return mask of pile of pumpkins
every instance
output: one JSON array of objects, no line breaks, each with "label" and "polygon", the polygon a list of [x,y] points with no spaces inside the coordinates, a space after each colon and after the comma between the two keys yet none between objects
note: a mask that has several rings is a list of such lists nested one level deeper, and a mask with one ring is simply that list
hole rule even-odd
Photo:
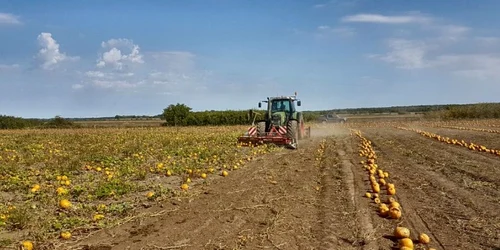
[{"label": "pile of pumpkins", "polygon": [[[396,189],[394,184],[387,181],[389,177],[389,173],[381,169],[376,163],[377,156],[372,146],[372,142],[363,136],[361,135],[361,131],[357,130],[353,133],[358,136],[361,140],[359,156],[367,158],[360,162],[368,173],[372,192],[366,192],[365,196],[372,199],[379,206],[378,209],[379,215],[385,218],[396,219],[400,219],[402,216],[402,210],[400,205],[393,196],[396,194]],[[410,250],[414,249],[414,243],[410,236],[410,232],[409,228],[397,226],[393,233],[396,239],[398,239],[398,248],[404,250]],[[421,233],[419,236],[418,242],[425,245],[430,242],[430,238],[426,233]],[[385,203],[381,202],[381,186],[385,187],[386,193],[389,197]],[[429,248],[429,250],[436,250],[433,248]]]}]

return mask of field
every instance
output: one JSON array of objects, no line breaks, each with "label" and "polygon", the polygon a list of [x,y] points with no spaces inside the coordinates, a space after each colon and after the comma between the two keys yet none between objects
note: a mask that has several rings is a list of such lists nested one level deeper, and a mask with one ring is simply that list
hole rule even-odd
[{"label": "field", "polygon": [[[15,249],[24,240],[32,241],[37,249],[390,249],[408,241],[398,239],[394,233],[396,226],[409,228],[413,249],[500,249],[500,120],[458,121],[442,122],[438,121],[379,119],[369,122],[365,119],[340,125],[312,125],[312,137],[301,141],[299,149],[295,151],[269,146],[248,148],[236,146],[235,139],[247,126],[169,128],[165,127],[56,129],[46,130],[0,130],[0,245],[5,249]],[[419,239],[422,232],[430,238],[429,244],[422,244]]]}]

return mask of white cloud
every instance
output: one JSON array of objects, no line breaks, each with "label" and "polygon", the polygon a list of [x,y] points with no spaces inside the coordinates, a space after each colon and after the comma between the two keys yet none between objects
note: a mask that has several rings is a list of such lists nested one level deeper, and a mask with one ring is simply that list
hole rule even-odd
[{"label": "white cloud", "polygon": [[500,54],[488,53],[469,53],[465,54],[453,53],[445,53],[441,51],[444,43],[440,44],[435,41],[392,39],[388,41],[389,51],[383,55],[371,55],[370,58],[376,58],[391,64],[398,68],[415,70],[420,69],[430,69],[437,70],[442,73],[449,74],[455,76],[471,78],[482,80],[500,80],[500,71],[497,70],[500,68]]},{"label": "white cloud", "polygon": [[500,80],[500,71],[497,70],[500,68],[500,54],[454,54],[442,55],[438,56],[430,62],[432,66],[447,70],[451,72],[455,75],[463,77],[474,78],[482,80],[486,80],[491,79]]},{"label": "white cloud", "polygon": [[430,48],[427,44],[421,41],[415,41],[403,39],[392,39],[387,42],[389,49],[391,50],[384,55],[371,55],[370,57],[374,58],[378,58],[386,62],[396,65],[396,67],[406,69],[416,69],[428,67],[427,63],[425,59],[426,54]]},{"label": "white cloud", "polygon": [[7,65],[9,64],[0,64],[0,71],[5,71],[17,69],[20,67],[19,64],[13,64]]},{"label": "white cloud", "polygon": [[439,37],[438,38],[442,40],[455,41],[462,39],[471,29],[468,27],[457,25],[434,25],[427,28],[429,28],[437,31],[439,35]]},{"label": "white cloud", "polygon": [[20,18],[18,16],[8,13],[0,13],[0,24],[21,24]]},{"label": "white cloud", "polygon": [[37,38],[39,44],[42,48],[39,51],[36,57],[41,61],[41,67],[46,70],[50,70],[55,68],[58,64],[64,61],[71,61],[78,60],[80,57],[74,57],[68,56],[64,53],[60,52],[60,47],[56,40],[53,38],[51,33],[42,32]]},{"label": "white cloud", "polygon": [[490,79],[500,80],[500,72],[496,69],[500,68],[500,54],[496,53],[500,44],[500,39],[493,37],[480,37],[474,36],[474,30],[466,26],[446,23],[442,20],[435,18],[412,14],[409,16],[385,16],[370,14],[368,15],[363,14],[343,18],[343,21],[375,22],[382,23],[420,23],[421,25],[416,27],[406,26],[405,39],[397,38],[384,39],[387,47],[387,53],[369,55],[369,57],[383,61],[393,65],[397,68],[411,70],[435,70],[441,73],[455,76],[486,80]]},{"label": "white cloud", "polygon": [[96,79],[92,81],[92,84],[97,87],[104,88],[120,89],[127,88],[134,88],[140,85],[144,84],[144,81],[133,82],[122,80],[98,80]]},{"label": "white cloud", "polygon": [[342,22],[362,22],[373,23],[394,24],[398,24],[419,23],[428,23],[432,20],[427,17],[419,15],[410,15],[390,16],[375,14],[358,14],[356,15],[346,16],[341,19]]},{"label": "white cloud", "polygon": [[134,76],[134,73],[132,72],[127,72],[123,73],[119,72],[111,72],[93,71],[89,71],[85,72],[85,75],[90,78],[96,78],[115,79],[121,77],[130,77]]},{"label": "white cloud", "polygon": [[85,86],[81,84],[73,84],[72,87],[72,89],[79,90],[77,89],[81,89]]},{"label": "white cloud", "polygon": [[314,7],[312,8],[322,8],[327,6],[329,4],[317,4],[312,6]]},{"label": "white cloud", "polygon": [[[129,65],[126,63],[137,64],[144,64],[143,57],[144,56],[140,53],[140,49],[138,45],[134,44],[132,40],[119,38],[121,39],[111,39],[106,42],[101,42],[101,47],[109,50],[103,53],[98,60],[96,66],[102,68],[109,66],[115,69],[119,70],[123,70],[124,65]],[[128,52],[128,54],[124,54],[124,52]]]}]

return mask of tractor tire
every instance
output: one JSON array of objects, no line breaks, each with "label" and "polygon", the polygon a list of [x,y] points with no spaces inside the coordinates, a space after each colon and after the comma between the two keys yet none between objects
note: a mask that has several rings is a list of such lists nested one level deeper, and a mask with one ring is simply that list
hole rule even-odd
[{"label": "tractor tire", "polygon": [[287,136],[292,139],[292,143],[288,146],[293,149],[298,149],[298,140],[299,142],[298,135],[299,131],[298,122],[297,120],[290,120],[287,124]]},{"label": "tractor tire", "polygon": [[266,122],[264,121],[262,121],[257,123],[257,135],[260,136],[264,136],[266,132]]}]

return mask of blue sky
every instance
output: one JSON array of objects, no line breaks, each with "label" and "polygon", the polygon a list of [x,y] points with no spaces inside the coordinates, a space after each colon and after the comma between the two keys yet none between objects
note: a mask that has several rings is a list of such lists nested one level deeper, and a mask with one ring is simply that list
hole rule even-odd
[{"label": "blue sky", "polygon": [[196,110],[248,109],[257,106],[258,101],[273,95],[286,95],[298,92],[304,110],[382,106],[479,102],[497,101],[500,93],[500,39],[499,17],[495,10],[500,9],[500,1],[430,0],[415,1],[363,0],[254,0],[225,0],[113,1],[0,0],[0,114],[28,117],[87,117],[135,114],[140,115],[156,115],[171,103],[184,103]]}]

